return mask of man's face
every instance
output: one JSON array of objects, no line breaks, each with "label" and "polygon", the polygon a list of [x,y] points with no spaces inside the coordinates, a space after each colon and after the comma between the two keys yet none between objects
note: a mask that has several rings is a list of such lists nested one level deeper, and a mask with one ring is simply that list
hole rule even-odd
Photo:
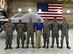
[{"label": "man's face", "polygon": [[29,22],[32,23],[32,18],[29,18]]},{"label": "man's face", "polygon": [[55,17],[54,19],[55,23],[57,20]]},{"label": "man's face", "polygon": [[41,21],[41,19],[38,19],[38,23],[42,22]]},{"label": "man's face", "polygon": [[19,20],[19,23],[22,23],[22,20]]},{"label": "man's face", "polygon": [[45,22],[48,22],[48,19],[45,19]]}]

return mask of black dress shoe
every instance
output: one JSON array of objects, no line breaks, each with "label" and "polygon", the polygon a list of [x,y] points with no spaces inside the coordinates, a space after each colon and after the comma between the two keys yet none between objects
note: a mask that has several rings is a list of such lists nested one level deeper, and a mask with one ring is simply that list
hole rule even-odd
[{"label": "black dress shoe", "polygon": [[47,46],[46,48],[48,49],[50,47]]},{"label": "black dress shoe", "polygon": [[9,49],[14,49],[11,47],[9,47]]},{"label": "black dress shoe", "polygon": [[68,49],[72,49],[68,46],[67,47]]},{"label": "black dress shoe", "polygon": [[8,48],[9,47],[5,47],[4,50],[7,50]]},{"label": "black dress shoe", "polygon": [[57,48],[60,48],[58,45]]},{"label": "black dress shoe", "polygon": [[45,46],[42,47],[45,48]]},{"label": "black dress shoe", "polygon": [[35,48],[33,45],[32,48]]},{"label": "black dress shoe", "polygon": [[54,48],[54,46],[49,47],[52,48]]},{"label": "black dress shoe", "polygon": [[21,47],[24,48],[24,46]]}]

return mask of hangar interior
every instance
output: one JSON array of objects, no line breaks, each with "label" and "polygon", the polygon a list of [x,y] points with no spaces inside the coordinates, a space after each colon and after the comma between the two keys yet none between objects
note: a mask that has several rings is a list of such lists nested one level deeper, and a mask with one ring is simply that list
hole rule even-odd
[{"label": "hangar interior", "polygon": [[[14,49],[10,50],[12,49],[9,49],[5,51],[4,49],[5,45],[5,41],[4,38],[5,34],[3,30],[0,34],[0,54],[46,54],[44,53],[49,54],[73,54],[73,41],[72,43],[73,39],[73,28],[72,30],[73,26],[73,0],[0,0],[1,1],[3,1],[2,5],[0,1],[0,8],[1,10],[0,11],[3,9],[7,15],[7,18],[9,18],[16,14],[17,14],[20,10],[22,14],[24,14],[28,13],[31,8],[32,13],[33,12],[36,12],[37,14],[37,2],[42,2],[55,3],[62,3],[63,5],[63,16],[66,17],[67,20],[70,25],[70,29],[71,28],[69,32],[69,35],[70,39],[69,37],[70,43],[70,45],[71,49],[69,50],[70,49],[66,49],[66,45],[64,40],[64,48],[62,49],[57,49],[56,47],[53,49],[49,48],[49,49],[44,48],[46,49],[41,48],[39,49],[35,49],[37,48],[33,49],[32,49],[30,44],[30,48],[26,49],[20,49],[22,48],[18,49],[15,49],[16,46],[16,34],[17,34],[15,30],[13,35],[14,37],[13,43],[13,47]],[[41,38],[42,42],[41,44],[43,45],[43,38]]]},{"label": "hangar interior", "polygon": [[[18,13],[18,10],[21,10],[21,13],[24,14],[28,13],[30,8],[32,11],[32,12],[36,12],[37,14],[37,4],[38,2],[42,2],[55,3],[62,3],[63,5],[63,17],[67,17],[66,18],[69,23],[71,28],[73,27],[73,1],[71,0],[5,0],[4,6],[3,9],[5,9],[5,13],[6,12],[8,17],[10,17]],[[69,13],[68,14],[68,12],[69,12]]]}]

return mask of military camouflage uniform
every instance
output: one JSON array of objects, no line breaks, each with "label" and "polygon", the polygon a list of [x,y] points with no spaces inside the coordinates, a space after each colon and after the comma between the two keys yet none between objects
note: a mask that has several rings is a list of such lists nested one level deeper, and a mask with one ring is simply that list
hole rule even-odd
[{"label": "military camouflage uniform", "polygon": [[54,47],[54,42],[56,37],[56,41],[57,47],[59,47],[58,43],[59,45],[59,39],[58,41],[59,37],[59,23],[55,22],[54,21],[51,25],[52,33],[52,44],[51,48]]},{"label": "military camouflage uniform", "polygon": [[6,43],[5,41],[7,48],[9,46],[10,48],[12,44],[13,34],[14,28],[14,24],[10,23],[5,23],[3,27],[4,30],[6,35],[5,37]]},{"label": "military camouflage uniform", "polygon": [[32,23],[33,24],[27,23],[27,48],[28,46],[30,40],[29,40],[31,36],[31,43],[33,48],[34,46],[34,24]]},{"label": "military camouflage uniform", "polygon": [[16,27],[17,33],[17,46],[18,44],[17,48],[19,48],[20,40],[21,39],[22,48],[24,48],[24,31],[25,27],[24,29],[24,24],[17,24],[17,29]]},{"label": "military camouflage uniform", "polygon": [[66,43],[68,46],[69,42],[69,37],[68,33],[69,29],[69,24],[65,23],[62,23],[61,26],[61,32],[62,30],[61,35],[61,46],[63,46],[63,44],[64,36],[66,39]]},{"label": "military camouflage uniform", "polygon": [[44,21],[43,28],[43,34],[44,44],[43,49],[45,46],[47,42],[47,49],[48,47],[49,43],[50,31],[50,27],[51,29],[50,24],[51,23],[45,23]]}]

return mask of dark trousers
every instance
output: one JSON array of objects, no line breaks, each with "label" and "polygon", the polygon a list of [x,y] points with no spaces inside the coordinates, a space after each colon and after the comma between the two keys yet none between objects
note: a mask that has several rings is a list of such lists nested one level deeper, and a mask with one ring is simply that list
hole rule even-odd
[{"label": "dark trousers", "polygon": [[20,44],[20,40],[21,38],[21,43],[23,46],[24,44],[24,35],[22,34],[17,34],[17,45],[19,45]]},{"label": "dark trousers", "polygon": [[5,39],[6,43],[5,41],[5,44],[11,46],[12,45],[12,41],[13,37],[11,33],[11,35],[6,34]]},{"label": "dark trousers", "polygon": [[29,44],[30,40],[31,37],[31,44],[34,44],[34,33],[28,33],[27,31],[27,44]]},{"label": "dark trousers", "polygon": [[43,33],[44,44],[47,45],[45,44],[49,44],[49,41],[50,33]]},{"label": "dark trousers", "polygon": [[54,34],[56,33],[52,34],[52,45],[54,45],[55,39],[56,37],[56,43],[58,46],[59,43],[59,39],[58,41],[59,37],[59,36],[58,32],[57,34]]},{"label": "dark trousers", "polygon": [[61,44],[63,44],[64,38],[64,36],[66,40],[66,44],[69,44],[69,37],[68,33],[66,34],[62,33],[61,38]]}]

